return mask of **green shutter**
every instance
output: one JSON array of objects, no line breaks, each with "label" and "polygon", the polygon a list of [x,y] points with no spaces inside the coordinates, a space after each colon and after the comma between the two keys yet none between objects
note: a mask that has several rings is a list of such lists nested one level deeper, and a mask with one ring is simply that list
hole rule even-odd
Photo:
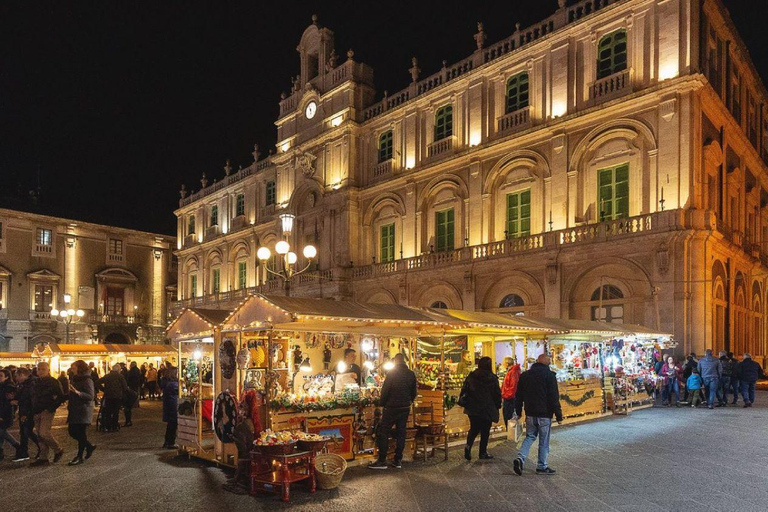
[{"label": "green shutter", "polygon": [[244,194],[238,194],[236,198],[236,211],[235,216],[240,216],[245,214]]},{"label": "green shutter", "polygon": [[218,224],[218,206],[213,205],[211,208],[210,221],[210,225],[213,226],[217,226]]},{"label": "green shutter", "polygon": [[531,200],[531,193],[529,189],[521,192],[512,193],[507,195],[507,219],[506,229],[508,238],[524,237],[530,235],[531,227],[531,208],[530,204]]},{"label": "green shutter", "polygon": [[192,275],[190,278],[190,296],[194,298],[195,296],[196,298],[197,288],[197,275]]},{"label": "green shutter", "polygon": [[266,205],[268,206],[276,204],[276,185],[275,181],[268,181],[266,184]]},{"label": "green shutter", "polygon": [[452,105],[446,105],[446,106],[439,108],[436,113],[435,120],[435,132],[434,140],[438,141],[448,137],[452,136]]},{"label": "green shutter", "polygon": [[393,150],[393,134],[392,129],[381,134],[379,138],[379,147],[378,162],[381,163],[386,161],[392,158]]},{"label": "green shutter", "polygon": [[394,223],[385,225],[380,227],[380,262],[384,263],[394,261],[395,257],[395,228]]},{"label": "green shutter", "polygon": [[217,294],[220,292],[220,268],[215,268],[217,269],[213,269],[212,284],[212,293]]},{"label": "green shutter", "polygon": [[188,235],[196,234],[195,233],[195,216],[193,215],[189,217],[188,226]]},{"label": "green shutter", "polygon": [[437,212],[436,213],[435,221],[436,227],[436,251],[439,252],[450,251],[454,250],[454,209],[449,209]]},{"label": "green shutter", "polygon": [[613,168],[603,169],[598,171],[598,203],[597,207],[600,215],[599,220],[610,220],[614,219],[625,218],[629,216],[629,164],[623,164]]},{"label": "green shutter", "polygon": [[528,73],[523,72],[513,76],[507,81],[506,94],[506,113],[511,113],[526,107],[529,105],[529,78]]},{"label": "green shutter", "polygon": [[627,32],[623,29],[604,36],[599,42],[598,47],[597,78],[598,80],[627,69]]},{"label": "green shutter", "polygon": [[246,262],[238,262],[238,289],[245,289],[247,286],[247,269]]}]

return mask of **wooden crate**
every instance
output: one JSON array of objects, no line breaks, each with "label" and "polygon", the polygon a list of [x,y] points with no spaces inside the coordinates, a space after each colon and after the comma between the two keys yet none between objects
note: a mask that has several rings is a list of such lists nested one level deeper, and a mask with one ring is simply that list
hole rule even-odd
[{"label": "wooden crate", "polygon": [[560,400],[564,418],[602,413],[603,409],[603,389],[600,379],[589,379],[584,381],[578,381],[559,384]]}]

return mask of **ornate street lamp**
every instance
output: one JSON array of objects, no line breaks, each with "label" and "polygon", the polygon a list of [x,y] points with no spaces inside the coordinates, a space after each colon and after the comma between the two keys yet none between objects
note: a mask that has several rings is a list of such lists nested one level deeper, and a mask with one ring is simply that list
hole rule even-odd
[{"label": "ornate street lamp", "polygon": [[299,258],[296,253],[291,250],[291,246],[287,240],[291,235],[294,225],[295,215],[288,213],[284,213],[279,215],[281,222],[283,233],[285,239],[277,242],[274,251],[283,258],[278,258],[281,262],[280,268],[274,270],[267,267],[267,263],[272,256],[271,250],[264,246],[258,248],[257,253],[257,257],[262,268],[266,272],[282,279],[284,283],[286,295],[290,295],[290,283],[294,277],[308,271],[314,259],[317,255],[317,250],[313,245],[309,244],[302,249],[302,253],[308,262],[305,267],[301,269],[295,268]]},{"label": "ornate street lamp", "polygon": [[71,300],[71,294],[65,293],[63,297],[65,308],[61,310],[55,308],[51,310],[52,318],[65,324],[66,332],[66,343],[69,344],[70,334],[70,326],[73,322],[81,319],[85,314],[83,310],[79,309],[76,310],[69,307]]}]

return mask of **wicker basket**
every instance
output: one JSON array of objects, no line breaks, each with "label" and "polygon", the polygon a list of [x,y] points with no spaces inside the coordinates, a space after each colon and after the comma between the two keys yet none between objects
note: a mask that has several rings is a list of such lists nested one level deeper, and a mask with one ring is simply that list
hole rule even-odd
[{"label": "wicker basket", "polygon": [[315,471],[318,488],[325,490],[334,489],[339,485],[342,480],[347,467],[347,462],[340,455],[328,453],[326,454],[318,454],[315,459]]},{"label": "wicker basket", "polygon": [[265,456],[276,455],[286,455],[291,454],[295,451],[296,443],[290,443],[288,444],[264,445],[254,445],[254,451],[259,452]]},{"label": "wicker basket", "polygon": [[307,451],[318,452],[322,451],[325,447],[329,440],[324,438],[323,440],[313,441],[298,440],[297,444],[299,451]]}]

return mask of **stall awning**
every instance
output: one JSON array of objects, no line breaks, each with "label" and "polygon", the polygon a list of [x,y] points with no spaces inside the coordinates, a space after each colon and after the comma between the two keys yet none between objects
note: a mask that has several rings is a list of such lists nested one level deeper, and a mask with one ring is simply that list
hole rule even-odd
[{"label": "stall awning", "polygon": [[51,351],[46,350],[44,354],[37,353],[37,350],[30,355],[33,357],[39,357],[43,356],[48,357],[56,356],[61,357],[76,357],[80,356],[91,357],[95,356],[106,357],[121,354],[128,356],[161,356],[174,353],[175,349],[169,345],[142,345],[120,344],[64,344],[50,343],[47,348]]},{"label": "stall awning", "polygon": [[553,328],[539,322],[534,322],[526,317],[493,313],[446,309],[424,308],[423,310],[431,317],[452,326],[447,333],[502,335],[543,335],[557,331]]}]

